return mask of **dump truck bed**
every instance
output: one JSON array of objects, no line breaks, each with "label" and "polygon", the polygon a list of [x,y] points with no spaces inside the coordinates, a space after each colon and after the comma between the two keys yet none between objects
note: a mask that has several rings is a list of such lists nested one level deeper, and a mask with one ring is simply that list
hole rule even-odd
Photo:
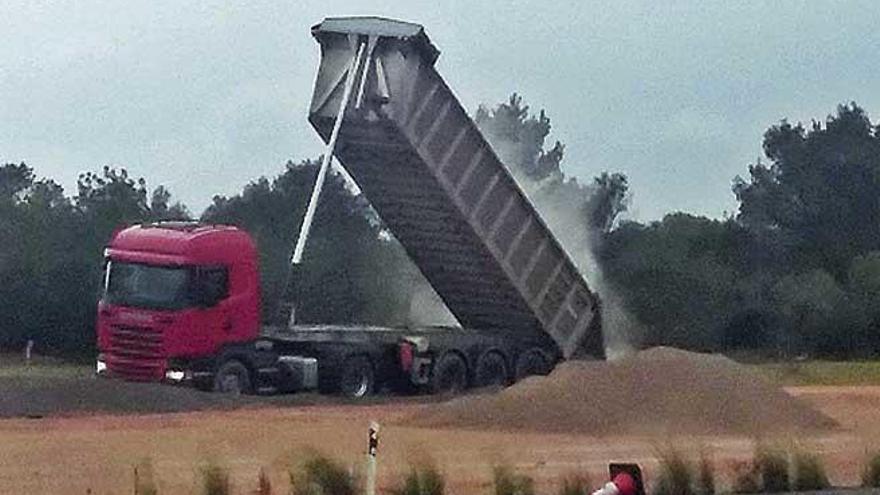
[{"label": "dump truck bed", "polygon": [[378,18],[329,18],[312,28],[322,53],[308,120],[327,143],[342,100],[346,75],[362,43],[364,56],[354,72],[354,89],[341,126],[335,154],[444,302],[465,327],[495,329],[529,334],[548,333],[566,357],[582,352],[604,358],[598,299],[498,157],[433,66],[439,53],[418,24]]}]

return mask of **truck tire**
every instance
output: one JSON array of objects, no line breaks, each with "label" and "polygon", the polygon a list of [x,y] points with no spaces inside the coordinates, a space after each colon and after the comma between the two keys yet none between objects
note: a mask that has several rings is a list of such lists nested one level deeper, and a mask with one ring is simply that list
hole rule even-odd
[{"label": "truck tire", "polygon": [[550,364],[542,351],[535,349],[530,349],[521,354],[517,359],[515,370],[515,380],[518,381],[529,376],[540,375],[547,375],[551,370]]},{"label": "truck tire", "polygon": [[467,367],[465,362],[459,355],[452,353],[445,353],[433,367],[430,383],[430,390],[432,394],[455,394],[467,388]]},{"label": "truck tire", "polygon": [[497,352],[491,351],[481,355],[476,366],[475,379],[475,387],[502,387],[507,385],[509,376],[507,364],[503,356]]},{"label": "truck tire", "polygon": [[251,392],[251,382],[249,370],[244,364],[239,361],[234,359],[230,359],[222,364],[217,370],[214,376],[213,385],[213,390],[216,392],[234,395],[247,394]]},{"label": "truck tire", "polygon": [[374,389],[374,373],[372,365],[369,359],[363,356],[354,356],[346,359],[343,363],[339,377],[338,388],[339,393],[344,396],[350,398],[362,398],[371,395]]}]

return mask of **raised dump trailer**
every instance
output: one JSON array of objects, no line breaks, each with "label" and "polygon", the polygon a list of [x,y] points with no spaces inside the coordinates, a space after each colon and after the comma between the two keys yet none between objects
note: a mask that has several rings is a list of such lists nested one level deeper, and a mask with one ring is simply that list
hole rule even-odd
[{"label": "raised dump trailer", "polygon": [[[310,116],[312,124],[331,145],[336,135],[336,154],[464,328],[389,328],[358,325],[261,325],[258,250],[249,235],[236,227],[173,222],[135,226],[116,232],[105,250],[104,292],[98,305],[98,372],[126,379],[183,381],[222,392],[298,391],[319,388],[358,398],[384,388],[447,393],[470,387],[503,386],[531,375],[548,373],[561,356],[586,355],[604,357],[597,299],[433,67],[438,53],[418,25],[373,18],[328,19],[312,29],[323,50]],[[307,236],[298,243],[293,258],[300,256]]]},{"label": "raised dump trailer", "polygon": [[454,315],[468,329],[497,329],[529,335],[544,333],[551,336],[566,358],[581,354],[604,358],[598,299],[556,239],[434,67],[439,53],[420,25],[375,17],[328,18],[311,29],[321,48],[321,60],[308,119],[324,140],[328,142],[343,98],[347,74],[353,67],[353,90],[340,128],[335,154]]}]

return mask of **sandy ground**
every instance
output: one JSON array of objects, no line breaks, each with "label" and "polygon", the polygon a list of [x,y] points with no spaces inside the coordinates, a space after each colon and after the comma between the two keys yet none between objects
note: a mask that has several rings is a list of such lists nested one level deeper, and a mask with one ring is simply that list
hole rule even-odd
[{"label": "sandy ground", "polygon": [[310,449],[319,449],[356,467],[363,462],[368,423],[374,419],[382,423],[379,474],[381,486],[389,486],[413,460],[431,459],[446,473],[451,494],[487,494],[493,465],[507,463],[535,478],[540,491],[549,492],[555,479],[570,472],[589,472],[594,480],[600,480],[610,459],[642,462],[649,478],[656,465],[653,453],[670,444],[690,453],[708,452],[722,473],[730,473],[736,464],[750,457],[756,440],[799,444],[825,456],[833,482],[844,485],[856,484],[866,451],[880,447],[880,387],[812,387],[788,389],[842,423],[843,430],[800,438],[758,439],[743,437],[709,437],[665,438],[624,436],[620,438],[423,429],[394,426],[395,420],[431,404],[395,403],[369,406],[321,405],[279,408],[263,406],[226,411],[176,413],[130,416],[87,416],[58,418],[0,420],[0,493],[57,494],[132,494],[133,467],[146,457],[151,459],[161,494],[195,494],[199,466],[212,460],[229,468],[237,493],[252,493],[260,468],[269,472],[278,493],[286,493],[288,468]]}]

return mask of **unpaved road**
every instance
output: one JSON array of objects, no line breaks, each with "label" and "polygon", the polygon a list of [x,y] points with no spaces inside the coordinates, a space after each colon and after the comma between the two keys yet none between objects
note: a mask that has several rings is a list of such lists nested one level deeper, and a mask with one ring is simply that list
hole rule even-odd
[{"label": "unpaved road", "polygon": [[[90,374],[70,376],[0,376],[0,418],[72,416],[99,413],[128,414],[189,412],[207,410],[232,410],[244,407],[259,406],[295,406],[346,403],[341,398],[314,394],[291,394],[272,396],[250,396],[232,397],[200,391],[192,388],[155,383],[139,383],[97,378]],[[391,401],[421,401],[432,400],[427,397],[402,397],[378,396],[370,399],[370,403],[383,403]]]},{"label": "unpaved road", "polygon": [[[133,466],[145,458],[151,458],[161,494],[193,494],[200,464],[212,459],[230,468],[237,493],[249,493],[255,488],[258,471],[266,469],[279,492],[286,493],[288,467],[307,451],[316,448],[358,466],[363,459],[367,426],[372,419],[382,422],[380,454],[380,483],[387,487],[414,459],[432,459],[446,474],[451,494],[487,494],[493,465],[507,463],[536,478],[540,492],[550,492],[554,480],[571,471],[590,472],[594,480],[601,480],[608,460],[629,460],[645,464],[649,480],[655,467],[653,452],[669,443],[689,452],[708,451],[721,472],[723,485],[736,464],[750,457],[755,438],[721,436],[677,438],[637,437],[599,437],[425,429],[394,426],[396,420],[430,405],[403,401],[365,406],[326,404],[274,407],[234,404],[233,410],[137,415],[102,415],[0,420],[0,493],[57,494],[131,494]],[[842,431],[779,441],[794,442],[821,453],[826,458],[833,483],[856,484],[865,452],[880,447],[880,387],[813,387],[789,389],[793,393],[806,399],[844,425]]]}]

